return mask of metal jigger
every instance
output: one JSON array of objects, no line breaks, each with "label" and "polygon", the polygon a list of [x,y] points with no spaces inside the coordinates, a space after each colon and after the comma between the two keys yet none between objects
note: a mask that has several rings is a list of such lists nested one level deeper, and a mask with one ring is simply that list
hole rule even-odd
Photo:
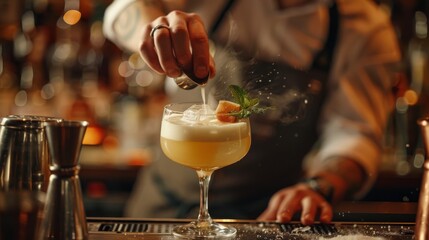
[{"label": "metal jigger", "polygon": [[44,213],[44,218],[42,226],[42,239],[56,239],[60,240],[83,239],[88,239],[88,233],[80,183],[78,175],[79,169],[78,161],[82,145],[83,138],[88,124],[86,121],[62,121],[54,123],[50,122],[45,124],[45,129],[51,160],[50,168],[51,172],[48,188]]},{"label": "metal jigger", "polygon": [[424,145],[426,156],[424,165],[424,169],[419,198],[419,202],[416,220],[415,236],[415,240],[425,240],[429,239],[429,117],[421,119],[417,122],[420,126],[422,133]]}]

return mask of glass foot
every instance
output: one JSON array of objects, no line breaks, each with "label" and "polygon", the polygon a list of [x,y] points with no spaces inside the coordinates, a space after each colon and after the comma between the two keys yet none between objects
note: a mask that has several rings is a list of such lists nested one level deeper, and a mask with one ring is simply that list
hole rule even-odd
[{"label": "glass foot", "polygon": [[201,224],[198,226],[196,222],[192,222],[185,225],[176,226],[173,230],[173,234],[176,238],[181,239],[232,239],[236,235],[237,231],[235,228],[215,223],[205,225]]}]

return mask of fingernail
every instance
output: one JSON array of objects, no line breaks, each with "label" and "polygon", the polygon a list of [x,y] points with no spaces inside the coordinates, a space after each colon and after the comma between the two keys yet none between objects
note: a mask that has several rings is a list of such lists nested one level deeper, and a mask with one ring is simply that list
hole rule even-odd
[{"label": "fingernail", "polygon": [[290,221],[291,217],[289,213],[287,212],[283,212],[280,214],[281,215],[277,217],[277,221]]}]

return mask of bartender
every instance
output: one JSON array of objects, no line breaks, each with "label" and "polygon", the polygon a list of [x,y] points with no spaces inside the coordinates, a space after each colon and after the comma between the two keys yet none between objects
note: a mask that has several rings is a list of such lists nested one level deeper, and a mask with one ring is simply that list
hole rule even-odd
[{"label": "bartender", "polygon": [[[115,0],[105,12],[104,31],[107,37],[126,51],[139,53],[150,68],[171,78],[181,76],[182,70],[191,71],[201,79],[210,73],[209,88],[213,98],[224,98],[227,84],[237,82],[252,94],[260,97],[261,103],[274,109],[265,114],[251,117],[252,131],[252,145],[248,155],[238,162],[215,172],[210,187],[210,211],[213,218],[257,219],[264,221],[289,222],[297,215],[303,224],[311,224],[318,220],[328,224],[333,218],[332,206],[343,199],[360,199],[370,189],[376,178],[381,159],[384,130],[394,103],[392,89],[395,83],[394,73],[401,58],[395,33],[387,16],[370,0],[223,0],[219,1],[203,0],[188,1],[152,0]],[[126,212],[129,217],[163,217],[174,218],[195,217],[198,211],[199,191],[194,171],[169,161],[160,151],[157,157],[138,178]],[[200,89],[183,90],[177,89],[178,98],[171,94],[171,101],[201,101]],[[167,79],[166,85],[174,81]]]}]

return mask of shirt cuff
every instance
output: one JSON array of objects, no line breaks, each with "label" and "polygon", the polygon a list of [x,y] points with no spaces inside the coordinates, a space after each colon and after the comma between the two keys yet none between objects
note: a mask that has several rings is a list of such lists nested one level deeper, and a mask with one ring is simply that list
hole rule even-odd
[{"label": "shirt cuff", "polygon": [[103,32],[106,38],[107,38],[113,42],[117,43],[116,38],[116,34],[114,30],[114,24],[116,20],[117,20],[119,16],[124,10],[127,7],[131,4],[137,1],[135,0],[116,0],[113,2],[106,8],[103,20]]}]

